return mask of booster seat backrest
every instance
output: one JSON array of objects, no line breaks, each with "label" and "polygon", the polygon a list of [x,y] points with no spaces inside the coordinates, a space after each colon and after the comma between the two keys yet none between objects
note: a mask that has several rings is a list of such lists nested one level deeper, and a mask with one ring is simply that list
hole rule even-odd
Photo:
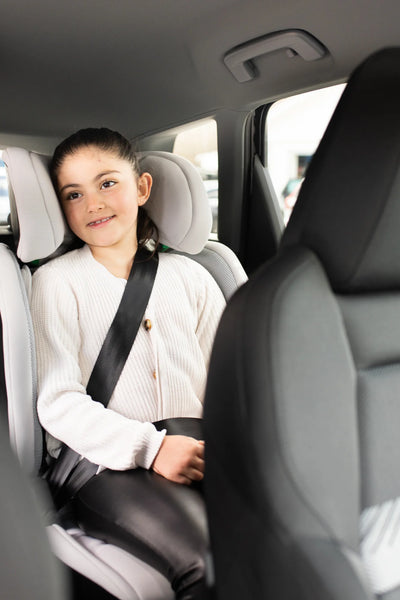
[{"label": "booster seat backrest", "polygon": [[[204,250],[211,227],[211,214],[204,186],[196,169],[186,159],[158,152],[144,154],[141,159],[142,168],[153,175],[154,187],[146,208],[159,229],[161,242],[177,251],[197,258],[201,256],[205,266],[214,265],[210,270],[217,277],[221,271],[222,289],[227,297],[246,277],[235,255],[222,245],[215,243]],[[30,282],[30,271],[25,265],[22,270],[11,250],[3,248],[17,283],[12,283],[19,301],[14,303],[10,291],[11,279],[2,278],[0,282],[0,309],[6,325],[7,340],[12,342],[12,349],[7,342],[5,362],[9,364],[7,372],[7,394],[9,398],[9,424],[11,440],[15,439],[18,456],[29,473],[36,473],[40,467],[43,449],[42,434],[36,416],[36,384],[35,351],[29,313],[28,301]],[[48,173],[48,158],[19,148],[10,148],[2,155],[7,166],[12,197],[13,227],[14,234],[19,229],[16,245],[18,259],[24,263],[43,261],[67,250],[72,237],[64,219]],[[87,536],[77,527],[68,530],[54,523],[48,528],[53,550],[59,559],[121,600],[152,597],[170,599],[173,593],[166,579],[145,563],[113,546]],[[24,384],[26,389],[17,394],[10,382]],[[5,265],[0,249],[0,263]],[[22,271],[26,276],[26,282],[22,282]],[[24,335],[16,336],[16,330]]]},{"label": "booster seat backrest", "polygon": [[5,392],[8,399],[7,406],[2,406],[2,410],[7,413],[11,446],[16,454],[25,472],[29,474],[36,474],[39,470],[41,465],[43,448],[41,430],[35,409],[36,401],[36,368],[33,332],[28,299],[30,280],[30,273],[26,266],[22,271],[15,256],[6,245],[0,243],[0,260],[1,268],[0,289],[1,347],[3,356]]},{"label": "booster seat backrest", "polygon": [[[206,243],[211,229],[212,217],[205,189],[199,174],[190,162],[183,158],[169,153],[159,152],[149,152],[141,155],[140,162],[142,171],[148,171],[152,174],[154,183],[150,198],[146,204],[146,210],[159,229],[161,243],[176,250],[191,254],[199,253]],[[2,155],[6,165],[19,223],[19,238],[16,255],[25,263],[35,260],[47,258],[59,249],[64,242],[68,243],[70,234],[63,215],[48,172],[49,158],[21,148],[7,148]]]},{"label": "booster seat backrest", "polygon": [[[227,298],[246,280],[246,276],[237,258],[230,249],[216,242],[211,242],[204,248],[211,228],[212,218],[207,196],[201,177],[193,165],[184,158],[166,152],[150,152],[140,155],[141,171],[148,171],[152,174],[154,183],[146,208],[159,230],[161,243],[179,252],[193,257],[212,273]],[[42,447],[42,440],[35,410],[36,386],[36,374],[33,338],[28,307],[29,302],[30,274],[28,267],[20,270],[14,255],[5,247],[3,251],[2,268],[10,271],[0,288],[0,307],[8,316],[4,327],[5,342],[9,349],[5,357],[6,378],[10,396],[18,399],[9,406],[10,434],[21,460],[29,472],[39,470]],[[67,250],[73,238],[62,213],[48,170],[49,158],[22,148],[11,147],[3,151],[3,159],[6,165],[10,188],[12,222],[16,240],[17,256],[22,263],[28,263],[44,261]],[[16,375],[16,365],[21,374]],[[20,420],[29,419],[29,424]]]}]

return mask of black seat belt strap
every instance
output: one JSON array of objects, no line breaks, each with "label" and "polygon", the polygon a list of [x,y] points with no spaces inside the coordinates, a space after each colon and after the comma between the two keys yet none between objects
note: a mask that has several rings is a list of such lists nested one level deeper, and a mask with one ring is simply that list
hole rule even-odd
[{"label": "black seat belt strap", "polygon": [[104,341],[87,385],[87,393],[95,400],[107,406],[124,366],[143,318],[153,285],[158,265],[158,255],[154,255],[151,259],[143,253],[139,251],[136,255],[119,307]]},{"label": "black seat belt strap", "polygon": [[[124,366],[133,344],[144,315],[152,290],[158,266],[158,254],[151,255],[147,250],[141,249],[136,254],[126,286],[119,306],[101,349],[87,385],[87,392],[93,400],[98,401],[107,406]],[[53,497],[57,504],[62,504],[66,495],[70,497],[97,471],[98,466],[85,459],[81,459],[80,455],[63,443],[59,456],[46,475]]]}]

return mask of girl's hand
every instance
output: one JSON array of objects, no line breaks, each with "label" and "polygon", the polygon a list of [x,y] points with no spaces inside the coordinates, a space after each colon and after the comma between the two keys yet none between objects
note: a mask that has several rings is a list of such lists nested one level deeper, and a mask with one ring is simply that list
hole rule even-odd
[{"label": "girl's hand", "polygon": [[203,479],[204,473],[204,441],[199,441],[190,437],[179,435],[166,435],[152,465],[152,469],[160,475],[174,482],[182,484],[190,485],[192,481],[199,481]]}]

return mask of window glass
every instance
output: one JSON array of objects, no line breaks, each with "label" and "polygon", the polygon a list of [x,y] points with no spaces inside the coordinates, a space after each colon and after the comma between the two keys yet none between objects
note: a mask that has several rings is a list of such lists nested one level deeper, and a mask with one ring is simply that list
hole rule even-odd
[{"label": "window glass", "polygon": [[173,152],[190,160],[198,170],[204,182],[212,212],[213,219],[212,232],[212,237],[216,238],[218,231],[218,161],[217,138],[217,126],[215,120],[210,119],[199,123],[193,123],[180,132],[176,137],[174,145]]},{"label": "window glass", "polygon": [[309,163],[316,149],[345,86],[343,84],[306,93],[280,100],[273,104],[268,113],[266,125],[266,140],[269,172],[280,203],[285,223],[287,223],[296,200]]},{"label": "window glass", "polygon": [[9,199],[8,190],[8,186],[6,174],[6,169],[3,161],[2,160],[2,152],[0,149],[0,227],[8,224],[8,219],[10,211]]}]

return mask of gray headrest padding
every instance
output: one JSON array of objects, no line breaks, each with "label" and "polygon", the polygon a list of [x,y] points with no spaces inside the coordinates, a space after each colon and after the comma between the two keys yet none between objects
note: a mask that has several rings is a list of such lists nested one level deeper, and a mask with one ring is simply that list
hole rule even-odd
[{"label": "gray headrest padding", "polygon": [[[165,152],[146,152],[141,155],[141,170],[150,172],[153,178],[153,189],[145,208],[159,229],[160,235],[160,242],[172,248],[192,254],[199,253],[207,241],[212,222],[212,218],[207,196],[200,174],[192,164],[184,158]],[[24,262],[45,258],[53,254],[68,236],[69,231],[64,218],[48,172],[48,158],[21,148],[9,148],[3,152],[3,159],[6,165],[18,216],[20,233],[17,251],[18,257]]]},{"label": "gray headrest padding", "polygon": [[20,235],[17,251],[18,257],[24,262],[29,262],[36,259],[44,258],[52,254],[62,244],[67,229],[57,198],[48,173],[48,158],[21,148],[9,148],[3,152],[3,160],[7,167],[8,178],[11,186],[17,208]]},{"label": "gray headrest padding", "polygon": [[212,224],[212,216],[205,188],[200,175],[193,165],[187,160],[181,157],[170,153],[153,151],[142,154],[140,163],[142,172],[147,171],[153,176],[153,188],[150,197],[145,206],[146,210],[159,229],[160,241],[171,248],[192,254],[196,254],[202,250],[208,239]]},{"label": "gray headrest padding", "polygon": [[292,215],[282,239],[283,246],[300,244],[309,247],[319,256],[335,291],[344,293],[366,290],[380,291],[400,288],[400,245],[399,241],[400,221],[400,48],[390,48],[372,55],[352,75],[309,168]]}]

